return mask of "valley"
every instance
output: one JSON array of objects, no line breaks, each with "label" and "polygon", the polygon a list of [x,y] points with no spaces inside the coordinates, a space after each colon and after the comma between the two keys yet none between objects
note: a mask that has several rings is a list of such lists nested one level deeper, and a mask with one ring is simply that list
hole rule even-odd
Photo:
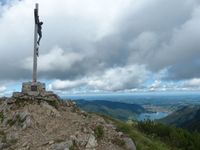
[{"label": "valley", "polygon": [[[200,94],[197,92],[180,93],[176,92],[177,93],[148,93],[126,94],[119,94],[111,95],[113,94],[91,95],[70,96],[66,97],[75,100],[80,107],[87,111],[92,112],[101,113],[105,115],[108,115],[115,118],[123,120],[129,120],[131,119],[139,121],[148,120],[148,119],[153,120],[161,119],[165,117],[169,116],[178,110],[183,108],[183,107],[196,105],[200,105]],[[133,107],[136,106],[142,110],[138,111]]]}]

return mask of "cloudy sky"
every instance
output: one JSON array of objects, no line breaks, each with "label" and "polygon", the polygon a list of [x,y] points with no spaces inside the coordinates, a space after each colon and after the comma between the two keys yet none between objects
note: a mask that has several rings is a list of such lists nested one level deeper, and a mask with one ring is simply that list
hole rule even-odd
[{"label": "cloudy sky", "polygon": [[24,0],[0,0],[0,95],[4,95],[20,90],[21,82],[31,81],[32,71],[33,38],[34,24],[33,11],[35,3],[39,2],[39,9],[40,19],[44,22],[43,29],[43,39],[41,40],[40,53],[38,63],[38,76],[39,80],[46,83],[48,90],[53,90],[58,93],[62,94],[77,93],[98,93],[121,92],[150,91],[200,91],[200,0],[110,0]]}]

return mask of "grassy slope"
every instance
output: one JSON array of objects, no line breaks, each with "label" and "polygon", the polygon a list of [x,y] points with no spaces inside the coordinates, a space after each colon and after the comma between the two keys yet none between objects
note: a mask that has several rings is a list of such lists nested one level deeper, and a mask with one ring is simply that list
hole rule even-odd
[{"label": "grassy slope", "polygon": [[109,121],[110,119],[116,126],[118,131],[121,131],[126,134],[130,136],[135,143],[136,144],[137,150],[200,150],[200,133],[198,132],[190,132],[186,130],[172,126],[168,126],[163,124],[151,121],[141,122],[131,122],[133,121],[124,122],[105,116],[103,116],[105,120]]},{"label": "grassy slope", "polygon": [[146,135],[142,133],[135,128],[128,124],[122,123],[117,123],[117,125],[118,129],[129,135],[135,143],[137,148],[137,150],[170,150],[170,147],[165,144],[158,139],[153,138]]},{"label": "grassy slope", "polygon": [[[138,150],[171,150],[171,148],[167,145],[158,139],[148,136],[145,134],[139,131],[133,124],[127,123],[121,122],[123,121],[116,120],[107,116],[101,115],[102,116],[103,116],[105,120],[110,121],[110,120],[117,126],[117,130],[121,131],[129,135],[129,138],[130,136],[136,145],[137,149]],[[175,150],[174,148],[173,150]]]}]

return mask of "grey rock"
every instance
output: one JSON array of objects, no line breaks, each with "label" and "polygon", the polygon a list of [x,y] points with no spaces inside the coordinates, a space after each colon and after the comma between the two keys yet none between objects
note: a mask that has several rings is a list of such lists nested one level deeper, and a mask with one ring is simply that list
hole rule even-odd
[{"label": "grey rock", "polygon": [[65,102],[67,107],[72,107],[76,106],[76,102],[75,102],[71,100],[68,100]]},{"label": "grey rock", "polygon": [[23,96],[23,93],[19,92],[13,92],[12,98],[13,97],[14,98],[18,98]]},{"label": "grey rock", "polygon": [[41,104],[41,106],[48,110],[47,114],[48,112],[48,116],[49,115],[53,114],[54,115],[57,117],[60,117],[61,116],[59,112],[53,107],[46,102],[44,100]]},{"label": "grey rock", "polygon": [[118,132],[118,136],[121,137],[123,136],[123,132]]},{"label": "grey rock", "polygon": [[94,150],[98,145],[97,141],[94,135],[90,134],[86,147],[86,150]]},{"label": "grey rock", "polygon": [[54,144],[54,141],[52,140],[47,143],[50,145]]},{"label": "grey rock", "polygon": [[19,134],[16,132],[9,132],[8,134],[7,132],[6,139],[9,141],[14,140],[18,140],[19,138]]},{"label": "grey rock", "polygon": [[22,122],[22,128],[25,129],[31,126],[31,121],[30,114],[26,111],[22,112],[19,113],[20,119]]},{"label": "grey rock", "polygon": [[86,146],[86,145],[88,142],[88,140],[90,136],[89,134],[81,134],[81,133],[77,131],[74,136],[73,134],[71,137],[71,139],[77,144],[75,145],[85,146]]},{"label": "grey rock", "polygon": [[10,110],[10,108],[11,106],[7,104],[7,101],[4,101],[0,106],[0,112],[4,112]]},{"label": "grey rock", "polygon": [[26,147],[28,144],[28,142],[24,142],[22,145],[22,147]]},{"label": "grey rock", "polygon": [[20,112],[19,115],[21,119],[21,120],[25,120],[30,114],[26,111],[22,112]]},{"label": "grey rock", "polygon": [[25,129],[31,126],[31,119],[29,115],[24,122],[23,127],[23,129]]},{"label": "grey rock", "polygon": [[10,146],[6,143],[4,143],[0,142],[0,150],[2,150],[9,147]]},{"label": "grey rock", "polygon": [[9,98],[7,101],[7,104],[11,105],[9,104],[14,104],[16,101],[17,100],[13,98]]},{"label": "grey rock", "polygon": [[51,149],[54,150],[69,150],[69,149],[73,144],[74,143],[70,140],[68,141],[63,142],[59,143],[56,143],[51,146]]},{"label": "grey rock", "polygon": [[136,147],[134,143],[131,138],[125,137],[123,139],[125,143],[126,148],[129,150],[136,150]]}]

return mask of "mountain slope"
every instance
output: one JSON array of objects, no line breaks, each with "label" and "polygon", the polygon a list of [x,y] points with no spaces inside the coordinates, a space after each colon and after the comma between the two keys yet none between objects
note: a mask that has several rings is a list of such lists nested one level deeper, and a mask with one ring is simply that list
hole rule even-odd
[{"label": "mountain slope", "polygon": [[190,130],[194,130],[194,129],[198,131],[200,131],[200,110],[199,108],[193,118],[186,122],[182,123],[181,127],[182,127],[186,128]]},{"label": "mountain slope", "polygon": [[0,150],[45,150],[65,150],[63,149],[72,150],[128,150],[130,146],[132,150],[136,150],[135,145],[131,139],[126,135],[115,130],[117,128],[110,122],[106,122],[102,117],[95,114],[90,114],[80,110],[73,101],[63,101],[59,99],[53,102],[52,99],[45,100],[45,98],[40,96],[37,97],[35,96],[24,95],[21,97],[0,99]]},{"label": "mountain slope", "polygon": [[76,100],[77,105],[82,109],[89,112],[94,112],[99,113],[110,116],[114,118],[116,118],[122,120],[128,120],[130,116],[131,118],[134,116],[141,113],[145,112],[145,110],[142,106],[135,104],[129,104],[120,102],[116,102],[101,100],[88,101],[84,100]]},{"label": "mountain slope", "polygon": [[159,122],[170,125],[176,125],[174,126],[185,128],[191,130],[196,130],[200,131],[200,106],[186,106],[176,111],[164,118],[159,120]]}]

